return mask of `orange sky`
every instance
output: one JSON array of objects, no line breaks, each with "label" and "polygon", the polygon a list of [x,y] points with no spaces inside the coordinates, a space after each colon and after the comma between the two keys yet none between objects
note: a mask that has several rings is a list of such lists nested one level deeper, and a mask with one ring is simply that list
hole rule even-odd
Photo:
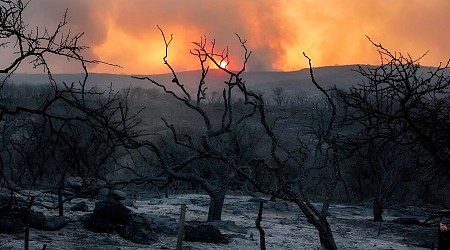
[{"label": "orange sky", "polygon": [[[216,39],[218,47],[229,46],[231,59],[229,67],[233,69],[241,66],[242,51],[234,34],[235,33],[248,40],[248,47],[253,53],[248,66],[248,70],[274,70],[289,71],[307,67],[307,62],[300,53],[304,51],[313,59],[314,66],[357,64],[379,64],[379,57],[374,47],[370,44],[365,35],[382,44],[391,50],[418,56],[429,50],[428,55],[420,62],[424,65],[435,65],[450,58],[450,15],[450,0],[393,0],[387,1],[357,0],[190,0],[31,0],[26,17],[34,23],[52,27],[61,16],[65,9],[69,9],[69,21],[72,32],[86,32],[82,42],[91,47],[86,53],[87,57],[121,65],[123,69],[104,65],[90,66],[90,72],[124,73],[129,74],[151,74],[168,72],[162,62],[164,51],[164,44],[157,24],[169,35],[174,34],[174,40],[169,50],[169,60],[177,71],[199,69],[198,63],[188,52],[193,48],[192,41],[198,41],[203,34],[209,39]],[[56,70],[60,72],[72,72],[73,68],[66,68],[57,63]]]}]

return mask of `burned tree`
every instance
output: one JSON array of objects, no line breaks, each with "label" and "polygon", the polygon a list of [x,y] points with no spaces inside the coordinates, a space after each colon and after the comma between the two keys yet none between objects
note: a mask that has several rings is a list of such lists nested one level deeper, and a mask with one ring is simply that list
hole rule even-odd
[{"label": "burned tree", "polygon": [[379,52],[381,59],[381,65],[377,67],[367,67],[359,66],[358,71],[366,80],[347,90],[336,89],[338,98],[348,109],[348,115],[347,120],[359,126],[360,132],[355,140],[354,147],[359,148],[369,145],[387,145],[386,150],[394,148],[396,152],[413,152],[416,156],[411,167],[413,172],[423,180],[432,180],[439,183],[445,183],[449,175],[449,153],[450,137],[448,132],[450,103],[450,86],[449,61],[436,67],[421,67],[419,63],[422,56],[415,60],[411,56],[397,53],[392,53],[381,45],[372,42]]},{"label": "burned tree", "polygon": [[[194,94],[190,93],[179,79],[177,74],[168,61],[168,49],[173,37],[167,39],[161,29],[166,48],[166,53],[163,59],[165,64],[171,71],[173,75],[172,86],[176,86],[174,90],[163,84],[155,81],[149,78],[135,77],[136,78],[149,81],[156,86],[160,88],[167,94],[176,100],[182,103],[189,109],[193,111],[194,115],[198,115],[202,118],[203,131],[193,131],[193,133],[183,133],[173,124],[163,118],[164,123],[167,127],[172,143],[167,143],[167,139],[161,140],[165,143],[159,145],[154,143],[149,144],[150,150],[154,152],[157,157],[158,162],[151,164],[156,164],[170,176],[177,179],[198,182],[211,198],[208,217],[208,221],[221,220],[221,215],[226,192],[228,188],[228,184],[232,177],[233,168],[226,162],[203,155],[198,153],[202,148],[211,151],[224,149],[220,142],[227,134],[231,129],[253,115],[257,111],[253,108],[248,111],[234,110],[233,105],[232,94],[236,89],[234,84],[230,82],[224,89],[222,94],[223,106],[221,115],[212,114],[207,111],[204,104],[207,101],[206,96],[206,78],[209,71],[207,64],[209,60],[208,55],[204,54],[207,44],[206,38],[199,43],[194,43],[197,48],[190,52],[198,58],[200,64],[202,69],[198,87]],[[211,56],[220,56],[222,61],[214,61],[219,64],[223,61],[229,60],[225,51],[218,55],[214,50],[215,46],[213,41],[211,53]],[[172,149],[180,150],[176,157],[171,157],[170,154],[165,154],[164,148],[167,149],[167,145],[172,145]],[[210,166],[203,167],[205,173],[203,174],[195,170],[205,163]],[[219,121],[211,120],[218,117]],[[194,135],[198,135],[198,138],[193,138]],[[246,61],[248,57],[246,54]]]},{"label": "burned tree", "polygon": [[[109,92],[100,92],[86,89],[88,75],[87,63],[103,63],[98,61],[85,59],[81,54],[86,47],[78,44],[82,34],[73,35],[66,28],[66,20],[67,12],[63,14],[62,20],[53,31],[32,27],[23,21],[23,13],[27,5],[20,1],[1,0],[0,5],[0,42],[2,55],[13,56],[13,59],[0,68],[2,76],[0,107],[0,120],[3,135],[0,156],[0,178],[2,186],[13,192],[21,192],[21,188],[32,189],[38,185],[53,193],[63,188],[64,178],[70,175],[98,178],[104,177],[105,167],[117,157],[116,151],[126,144],[124,138],[132,138],[138,134],[132,132],[138,121],[128,108],[126,98],[110,89]],[[48,74],[48,84],[38,87],[31,87],[33,91],[24,92],[19,98],[12,98],[11,90],[22,88],[14,85],[8,80],[18,67],[29,62],[31,67],[41,69]],[[83,79],[73,83],[57,82],[54,78],[47,60],[48,56],[55,56],[69,60],[85,72]],[[40,95],[32,95],[34,91]]]},{"label": "burned tree", "polygon": [[[170,70],[173,76],[172,82],[164,84],[147,77],[134,77],[139,79],[146,80],[162,89],[168,96],[172,96],[174,100],[183,104],[202,120],[203,128],[201,133],[195,134],[183,133],[180,127],[163,119],[171,136],[171,141],[185,151],[187,155],[176,162],[167,162],[166,157],[158,144],[150,142],[141,142],[141,145],[153,152],[159,161],[158,166],[171,176],[178,179],[199,181],[209,194],[213,204],[215,199],[210,193],[209,188],[215,189],[208,180],[192,173],[182,172],[189,167],[195,167],[195,162],[206,159],[218,162],[230,171],[234,171],[247,180],[259,191],[277,198],[295,203],[307,218],[310,223],[318,230],[321,245],[327,249],[337,249],[328,220],[327,215],[331,197],[340,177],[335,133],[333,129],[336,112],[336,108],[334,102],[327,92],[315,81],[312,66],[310,71],[313,83],[325,94],[328,112],[331,114],[317,140],[317,148],[323,149],[324,163],[329,170],[329,184],[325,200],[321,209],[317,209],[308,199],[303,187],[305,174],[304,163],[309,154],[303,138],[294,133],[289,135],[289,140],[282,137],[277,127],[278,123],[291,117],[276,117],[266,110],[265,101],[262,96],[248,89],[242,76],[251,54],[247,49],[245,40],[238,38],[244,51],[243,64],[240,70],[233,71],[220,67],[221,62],[228,61],[228,48],[217,53],[214,40],[209,47],[205,38],[195,44],[192,54],[198,58],[201,68],[200,78],[194,94],[189,93],[168,61],[168,51],[172,36],[168,40],[161,30],[165,43],[166,54],[163,59],[165,64]],[[261,132],[259,136],[265,139],[264,153],[250,158],[241,158],[225,150],[222,144],[216,142],[224,138],[243,123],[251,121],[252,126],[258,127]],[[222,97],[223,108],[220,114],[208,113],[203,105],[207,95],[207,86],[206,79],[209,69],[206,62],[210,62],[226,75]],[[249,169],[267,172],[271,178],[269,180],[256,177],[250,173]],[[241,97],[243,102],[232,102],[233,97]],[[210,215],[208,219],[217,219]]]},{"label": "burned tree", "polygon": [[359,190],[361,196],[369,196],[373,201],[373,221],[382,221],[384,209],[387,202],[393,199],[395,195],[403,184],[413,180],[416,171],[408,166],[415,163],[411,159],[411,153],[405,149],[396,145],[385,139],[376,139],[360,144],[362,137],[349,137],[345,142],[345,151],[352,156],[349,156],[354,163],[350,170],[352,178],[359,178],[359,185],[364,186],[364,192],[362,186]]}]

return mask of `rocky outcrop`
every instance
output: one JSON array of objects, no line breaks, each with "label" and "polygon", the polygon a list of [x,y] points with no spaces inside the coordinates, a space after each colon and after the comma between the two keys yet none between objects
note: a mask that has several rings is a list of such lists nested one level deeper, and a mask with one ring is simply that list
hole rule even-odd
[{"label": "rocky outcrop", "polygon": [[78,211],[85,212],[89,211],[89,208],[85,201],[80,201],[82,202],[79,202],[75,204],[70,208],[72,212],[73,211]]},{"label": "rocky outcrop", "polygon": [[30,228],[34,228],[39,230],[52,231],[60,229],[64,227],[69,224],[69,219],[65,217],[61,217],[53,216],[46,217],[42,212],[38,212],[31,210],[29,210],[27,202],[23,199],[20,198],[10,197],[4,195],[0,195],[0,233],[12,234],[19,233],[23,232],[26,224],[29,224]]},{"label": "rocky outcrop", "polygon": [[145,217],[134,214],[120,202],[114,199],[105,199],[107,200],[100,201],[96,203],[93,213],[87,216],[85,223],[85,227],[89,230],[100,233],[111,233],[115,232],[123,238],[139,244],[149,244],[154,243],[157,239],[157,234],[151,223]]}]

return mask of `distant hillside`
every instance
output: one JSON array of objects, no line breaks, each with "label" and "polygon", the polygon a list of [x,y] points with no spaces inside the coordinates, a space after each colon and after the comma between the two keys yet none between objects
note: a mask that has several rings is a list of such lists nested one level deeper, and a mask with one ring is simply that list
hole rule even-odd
[{"label": "distant hillside", "polygon": [[[248,86],[266,92],[278,87],[282,87],[288,92],[304,92],[308,94],[313,94],[318,93],[318,91],[313,84],[310,76],[309,69],[303,69],[303,70],[291,72],[269,72],[249,73],[248,78]],[[335,85],[341,88],[347,88],[362,80],[362,78],[358,73],[354,71],[357,67],[355,64],[350,66],[337,66],[314,68],[314,74],[316,79],[323,87],[328,88]]]},{"label": "distant hillside", "polygon": [[[270,93],[274,88],[281,87],[289,93],[302,92],[309,94],[315,94],[317,91],[310,80],[309,69],[304,69],[299,71],[287,72],[245,72],[243,77],[246,81],[249,88],[262,92]],[[361,76],[352,70],[357,68],[356,64],[351,66],[336,66],[315,68],[314,71],[317,81],[325,87],[329,87],[335,85],[341,88],[346,88],[356,83],[361,81]],[[126,88],[130,86],[148,88],[153,87],[150,82],[133,79],[128,75],[98,74],[90,73],[88,80],[88,89],[95,86],[101,89],[109,87],[111,83],[114,89],[119,89]],[[221,91],[223,88],[223,82],[228,80],[225,73],[219,70],[210,70],[206,80],[209,91]],[[14,83],[43,84],[48,82],[47,74],[14,74],[9,81]],[[197,85],[200,77],[200,71],[189,71],[187,72],[180,72],[178,76],[181,82],[191,91],[195,91]],[[54,76],[57,82],[76,83],[83,79],[83,74],[56,74]],[[172,84],[171,80],[173,79],[171,74],[150,75],[149,77],[162,83]]]}]

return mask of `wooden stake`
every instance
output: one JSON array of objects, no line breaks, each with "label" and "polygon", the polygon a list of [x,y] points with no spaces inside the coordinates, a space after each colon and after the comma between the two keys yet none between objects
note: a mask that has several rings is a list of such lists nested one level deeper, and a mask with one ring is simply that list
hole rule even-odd
[{"label": "wooden stake", "polygon": [[263,207],[263,201],[261,201],[260,204],[259,209],[258,216],[256,220],[256,228],[258,229],[260,236],[260,249],[262,250],[266,250],[265,241],[265,233],[262,227],[261,226],[262,217]]},{"label": "wooden stake", "polygon": [[33,198],[32,196],[29,202],[28,207],[26,211],[25,226],[24,243],[24,250],[28,250],[29,248],[29,241],[30,227],[30,223],[31,211],[34,200],[34,196]]},{"label": "wooden stake", "polygon": [[182,250],[183,249],[182,244],[184,237],[184,230],[185,220],[186,208],[186,204],[182,204],[181,207],[180,219],[179,224],[177,241],[177,245],[176,249],[178,250]]}]

